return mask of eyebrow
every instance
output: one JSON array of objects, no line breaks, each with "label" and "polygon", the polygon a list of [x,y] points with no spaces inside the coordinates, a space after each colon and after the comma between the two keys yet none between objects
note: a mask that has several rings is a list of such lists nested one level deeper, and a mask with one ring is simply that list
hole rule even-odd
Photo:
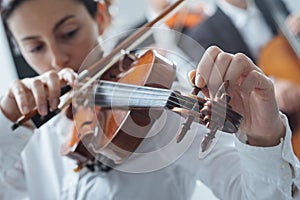
[{"label": "eyebrow", "polygon": [[76,16],[74,15],[69,15],[63,18],[55,24],[54,29],[53,27],[53,31],[57,30],[62,24],[71,18],[74,18]]},{"label": "eyebrow", "polygon": [[[56,23],[53,29],[53,31],[55,31],[64,23],[68,20],[75,17],[75,15],[69,15],[67,16],[66,16],[60,20]],[[22,38],[22,41],[36,39],[40,38],[40,36],[30,36]]]}]

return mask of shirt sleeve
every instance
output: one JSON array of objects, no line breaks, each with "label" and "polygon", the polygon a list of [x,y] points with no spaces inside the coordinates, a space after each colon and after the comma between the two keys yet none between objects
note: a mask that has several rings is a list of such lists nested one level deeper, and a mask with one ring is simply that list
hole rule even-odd
[{"label": "shirt sleeve", "polygon": [[[291,132],[286,117],[282,115],[286,126],[286,134],[279,145],[272,147],[257,147],[248,145],[242,142],[235,135],[224,133],[218,131],[213,143],[210,148],[205,152],[200,151],[200,141],[196,137],[195,141],[180,160],[182,170],[185,170],[194,177],[200,180],[211,189],[215,196],[223,200],[233,200],[238,199],[247,200],[251,200],[255,199],[259,200],[282,199],[286,200],[291,199],[300,199],[299,193],[295,192],[295,188],[300,186],[299,166],[299,162],[293,152],[291,142]],[[201,131],[197,131],[197,135],[201,135]]]},{"label": "shirt sleeve", "polygon": [[12,195],[17,198],[22,197],[22,200],[24,196],[23,194],[26,187],[25,184],[25,180],[21,160],[21,153],[23,149],[29,140],[32,134],[32,130],[20,126],[17,130],[13,131],[11,129],[12,122],[7,119],[0,111],[0,186],[0,199],[11,199],[12,197],[7,195]]},{"label": "shirt sleeve", "polygon": [[256,147],[245,144],[236,138],[235,140],[235,144],[240,155],[240,162],[242,174],[241,184],[246,187],[243,193],[247,199],[293,199],[293,194],[295,199],[299,198],[294,188],[299,188],[299,183],[300,179],[299,174],[299,162],[292,150],[291,137],[292,134],[288,124],[287,118],[283,115],[281,115],[285,123],[286,129],[286,134],[278,146],[263,148],[265,147]]}]

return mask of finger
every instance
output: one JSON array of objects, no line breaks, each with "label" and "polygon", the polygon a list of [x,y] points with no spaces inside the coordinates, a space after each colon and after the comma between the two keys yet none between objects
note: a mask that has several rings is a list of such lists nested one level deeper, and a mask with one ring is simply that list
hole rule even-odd
[{"label": "finger", "polygon": [[47,115],[48,111],[48,104],[47,91],[45,87],[43,82],[40,79],[36,78],[31,82],[31,90],[35,100],[35,102],[37,106],[39,114],[43,116]]},{"label": "finger", "polygon": [[190,83],[194,86],[195,84],[196,72],[197,74],[196,70],[193,70],[189,72],[188,75]]},{"label": "finger", "polygon": [[228,91],[230,94],[230,91],[236,86],[234,85],[239,85],[243,78],[247,76],[250,71],[254,70],[261,71],[258,67],[255,66],[255,65],[248,57],[241,53],[239,53],[234,55],[230,64],[224,77],[224,80],[229,80],[230,84],[229,85]]},{"label": "finger", "polygon": [[222,53],[219,53],[216,59],[212,69],[211,72],[208,83],[208,87],[210,91],[213,96],[214,97],[219,88],[219,87],[224,81],[224,77],[231,62],[233,57],[233,55],[224,52],[220,52]]},{"label": "finger", "polygon": [[269,98],[273,96],[275,98],[274,92],[271,92],[275,90],[274,89],[272,82],[269,78],[260,72],[256,70],[253,70],[249,72],[243,81],[240,86],[240,89],[242,96],[247,97],[254,91],[256,93],[262,97],[267,98]]},{"label": "finger", "polygon": [[77,78],[77,74],[72,70],[74,69],[69,68],[65,68],[63,69],[59,72],[58,73],[60,79],[63,83],[64,84],[68,84],[72,87],[74,86],[76,78]]},{"label": "finger", "polygon": [[31,107],[27,96],[27,91],[26,87],[20,80],[16,80],[11,87],[10,91],[11,91],[9,95],[11,99],[15,99],[17,105],[20,112],[24,115],[28,113],[29,113]]},{"label": "finger", "polygon": [[198,64],[195,82],[195,85],[200,88],[202,88],[210,81],[208,81],[215,61],[218,55],[219,54],[223,51],[222,50],[215,46],[211,46],[213,47],[209,47],[205,52],[199,64]]},{"label": "finger", "polygon": [[61,91],[60,87],[61,88],[60,80],[58,75],[57,72],[54,71],[50,71],[45,74],[44,74],[42,79],[46,81],[46,85],[48,90],[48,98],[50,109],[51,111],[57,108],[59,101]]},{"label": "finger", "polygon": [[[195,82],[196,72],[197,74],[196,70],[191,70],[193,71],[190,71],[188,75],[189,77],[189,79],[192,85],[195,86]],[[209,95],[208,88],[206,86],[205,84],[205,86],[201,88],[201,91],[208,99]]]}]

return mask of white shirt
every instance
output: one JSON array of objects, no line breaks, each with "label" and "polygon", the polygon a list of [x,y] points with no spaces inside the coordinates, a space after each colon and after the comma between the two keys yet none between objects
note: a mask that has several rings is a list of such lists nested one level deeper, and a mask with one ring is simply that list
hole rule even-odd
[{"label": "white shirt", "polygon": [[232,5],[228,3],[224,0],[217,0],[217,4],[222,11],[229,17],[233,24],[237,29],[240,32],[241,36],[249,48],[251,52],[255,59],[257,58],[259,54],[261,49],[273,36],[271,31],[269,27],[266,23],[260,11],[252,0],[248,0],[248,5],[247,9],[242,9]]},{"label": "white shirt", "polygon": [[[11,132],[10,127],[11,123],[0,113],[1,134],[0,159],[1,178],[0,199],[24,199],[28,198],[32,200],[67,200],[80,199],[127,200],[138,199],[185,200],[190,199],[195,185],[195,180],[200,180],[212,189],[215,195],[220,199],[235,200],[247,199],[251,200],[270,199],[299,199],[299,194],[293,198],[291,196],[292,183],[300,187],[299,163],[291,149],[291,132],[286,121],[287,130],[285,137],[278,146],[266,148],[249,146],[241,142],[232,135],[219,132],[214,148],[209,149],[209,153],[199,153],[199,145],[202,137],[207,130],[201,126],[194,123],[190,131],[181,143],[172,142],[163,138],[174,138],[182,119],[177,115],[167,113],[168,118],[162,118],[156,127],[160,134],[146,142],[142,151],[149,152],[153,146],[162,145],[167,148],[154,154],[153,158],[147,161],[143,156],[138,154],[131,159],[129,165],[119,168],[123,171],[113,170],[107,173],[82,171],[78,173],[73,172],[74,162],[66,157],[60,156],[60,146],[65,133],[71,125],[62,114],[53,119],[35,132],[31,139],[20,136],[21,132],[29,134],[27,130],[20,128],[19,133]],[[13,167],[8,163],[12,155],[19,158],[19,162]],[[20,155],[17,150],[22,141],[25,146]],[[141,170],[137,173],[125,172],[135,168]],[[150,170],[156,166],[158,170]],[[15,138],[17,145],[15,141],[7,138]],[[165,166],[168,160],[172,162]]]}]

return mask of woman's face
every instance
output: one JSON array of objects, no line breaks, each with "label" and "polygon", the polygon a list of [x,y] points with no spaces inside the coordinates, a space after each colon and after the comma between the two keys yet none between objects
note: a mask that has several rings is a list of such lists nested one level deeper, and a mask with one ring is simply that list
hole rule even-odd
[{"label": "woman's face", "polygon": [[13,35],[26,61],[39,73],[43,73],[50,70],[59,70],[66,67],[72,68],[77,71],[89,52],[97,45],[98,31],[98,23],[96,19],[92,18],[84,6],[84,5],[74,0],[32,0],[30,1],[24,1],[12,14],[7,21],[9,28]]}]

